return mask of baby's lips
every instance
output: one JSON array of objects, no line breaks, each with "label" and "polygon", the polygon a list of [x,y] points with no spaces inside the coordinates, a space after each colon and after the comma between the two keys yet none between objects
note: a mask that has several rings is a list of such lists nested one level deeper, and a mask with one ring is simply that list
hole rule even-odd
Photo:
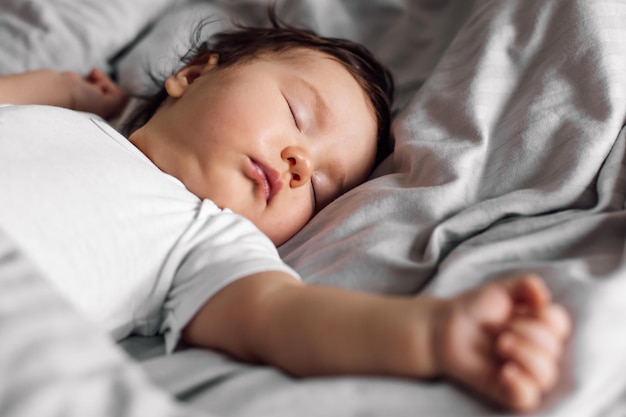
[{"label": "baby's lips", "polygon": [[271,194],[271,185],[269,180],[265,172],[259,163],[255,160],[251,160],[252,174],[254,180],[259,186],[260,191],[263,195],[266,202],[269,201]]},{"label": "baby's lips", "polygon": [[260,162],[255,161],[256,165],[261,169],[266,182],[269,187],[269,192],[266,199],[268,202],[279,192],[283,185],[283,183],[280,172]]}]

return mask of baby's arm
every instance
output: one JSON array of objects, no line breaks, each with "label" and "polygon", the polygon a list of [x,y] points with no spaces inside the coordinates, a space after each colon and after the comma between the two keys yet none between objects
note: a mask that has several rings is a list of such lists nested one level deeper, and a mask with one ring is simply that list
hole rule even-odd
[{"label": "baby's arm", "polygon": [[321,286],[307,286],[287,274],[279,272],[267,272],[244,278],[226,287],[208,301],[185,329],[182,336],[188,343],[225,351],[243,360],[273,364],[296,376],[344,374],[379,374],[429,377],[435,374],[432,364],[430,320],[433,306],[429,301],[415,302],[413,298],[386,297]]},{"label": "baby's arm", "polygon": [[210,300],[186,327],[182,337],[191,344],[225,351],[243,360],[270,363],[298,376],[349,374],[391,375],[424,379],[442,376],[447,376],[500,405],[522,411],[538,407],[542,395],[554,385],[556,378],[556,367],[561,355],[561,347],[569,327],[569,321],[561,309],[550,303],[547,290],[536,277],[523,277],[487,285],[449,300],[426,297],[389,297],[318,286],[307,286],[282,273],[268,272],[245,278],[226,287]]},{"label": "baby's arm", "polygon": [[0,76],[0,103],[15,104],[40,104],[51,105],[98,114],[105,118],[112,118],[121,111],[127,99],[126,95],[106,74],[94,68],[85,78],[74,72],[59,72],[51,70],[36,70],[12,75]]}]

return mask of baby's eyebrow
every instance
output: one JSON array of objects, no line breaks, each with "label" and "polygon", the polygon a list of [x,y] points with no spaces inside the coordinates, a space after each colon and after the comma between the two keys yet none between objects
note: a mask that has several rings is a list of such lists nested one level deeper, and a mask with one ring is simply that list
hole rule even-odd
[{"label": "baby's eyebrow", "polygon": [[316,119],[319,124],[323,124],[328,118],[331,113],[330,107],[320,92],[318,88],[303,78],[298,78],[301,82],[312,95],[313,97],[313,107]]}]

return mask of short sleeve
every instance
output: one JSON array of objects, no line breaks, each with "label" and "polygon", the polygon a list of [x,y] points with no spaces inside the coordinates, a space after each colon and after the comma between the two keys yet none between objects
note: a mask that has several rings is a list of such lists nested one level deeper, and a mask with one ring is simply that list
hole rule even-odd
[{"label": "short sleeve", "polygon": [[282,261],[274,244],[248,220],[227,210],[201,221],[189,230],[175,250],[180,252],[180,262],[175,272],[171,289],[164,305],[164,317],[161,331],[165,336],[167,352],[171,353],[176,347],[180,339],[181,331],[207,301],[221,289],[239,279],[256,273],[268,271],[280,271],[288,273],[296,279],[300,279],[297,273]]}]

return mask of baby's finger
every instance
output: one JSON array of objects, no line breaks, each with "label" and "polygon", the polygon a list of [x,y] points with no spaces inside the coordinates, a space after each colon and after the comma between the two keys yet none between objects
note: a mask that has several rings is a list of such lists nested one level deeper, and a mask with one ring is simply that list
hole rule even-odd
[{"label": "baby's finger", "polygon": [[102,93],[113,93],[117,92],[118,88],[117,86],[106,73],[96,68],[92,69],[87,78],[89,82],[98,87]]},{"label": "baby's finger", "polygon": [[498,338],[497,345],[498,352],[507,359],[515,363],[527,373],[543,392],[551,388],[556,384],[558,373],[555,359],[549,355],[542,349],[533,343],[513,332],[505,332]]},{"label": "baby's finger", "polygon": [[521,369],[513,363],[506,363],[503,367],[501,372],[500,379],[505,395],[506,401],[505,405],[519,412],[526,412],[535,409],[540,403],[542,394],[535,382]]},{"label": "baby's finger", "polygon": [[571,321],[565,309],[561,306],[557,304],[552,304],[538,312],[536,317],[544,322],[551,327],[553,331],[557,334],[560,339],[565,339],[571,333]]},{"label": "baby's finger", "polygon": [[96,68],[93,68],[86,77],[88,81],[97,82],[104,79],[106,79],[109,77],[104,72]]},{"label": "baby's finger", "polygon": [[561,336],[555,332],[552,326],[542,320],[527,318],[520,318],[514,320],[509,326],[508,331],[515,333],[519,338],[524,339],[529,343],[535,344],[539,348],[543,350],[546,354],[555,359],[561,355],[563,349]]},{"label": "baby's finger", "polygon": [[532,274],[526,274],[505,280],[502,282],[516,304],[526,307],[533,311],[538,311],[546,306],[550,301],[550,291],[542,279],[538,275]]}]

